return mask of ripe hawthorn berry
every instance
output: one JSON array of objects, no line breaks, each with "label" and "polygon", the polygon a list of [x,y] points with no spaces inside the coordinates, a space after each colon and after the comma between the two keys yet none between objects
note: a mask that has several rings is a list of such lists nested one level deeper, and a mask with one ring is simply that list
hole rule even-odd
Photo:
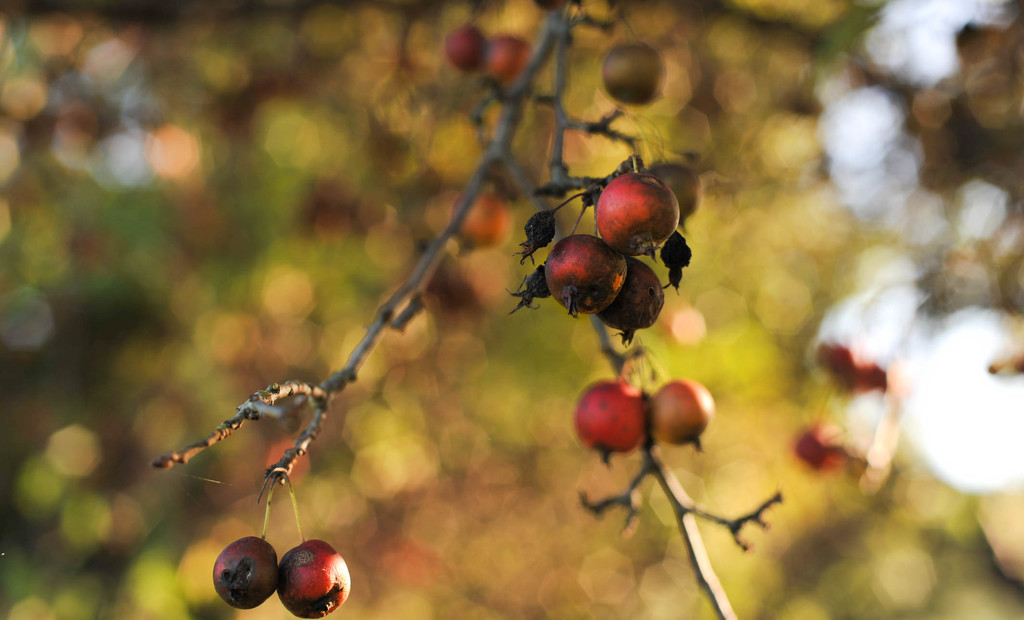
[{"label": "ripe hawthorn berry", "polygon": [[213,571],[215,590],[226,603],[238,609],[251,609],[257,607],[273,594],[278,585],[279,576],[276,551],[266,540],[252,535],[237,540],[228,545],[217,558]]},{"label": "ripe hawthorn berry", "polygon": [[511,218],[505,200],[493,193],[481,192],[470,208],[459,230],[460,237],[474,247],[488,247],[500,244],[507,236],[511,227]]},{"label": "ripe hawthorn berry", "polygon": [[444,42],[445,56],[453,66],[462,71],[468,72],[480,70],[483,66],[487,49],[487,40],[478,28],[470,24],[466,24],[451,31],[446,35]]},{"label": "ripe hawthorn berry", "polygon": [[652,166],[648,171],[658,177],[670,188],[677,199],[680,211],[680,225],[684,226],[687,219],[694,214],[700,203],[703,193],[700,178],[692,168],[679,163],[666,163]]},{"label": "ripe hawthorn berry", "polygon": [[531,50],[528,43],[520,37],[508,35],[499,35],[490,40],[485,57],[485,66],[487,74],[503,85],[508,85],[516,80],[528,64],[531,54]]},{"label": "ripe hawthorn berry", "polygon": [[654,255],[655,249],[663,243],[675,232],[679,222],[679,205],[672,191],[654,175],[644,172],[630,172],[619,176],[610,181],[601,193],[596,205],[595,214],[598,231],[607,244],[617,251],[627,255]]},{"label": "ripe hawthorn berry", "polygon": [[848,455],[841,441],[842,430],[833,424],[821,423],[815,423],[801,430],[793,447],[795,456],[816,471],[834,470],[843,466],[847,459]]},{"label": "ripe hawthorn berry", "polygon": [[575,234],[561,239],[552,249],[545,264],[545,276],[549,291],[575,318],[580,313],[595,313],[605,309],[612,303],[624,284],[627,268],[625,257],[618,253],[597,237],[583,234]]},{"label": "ripe hawthorn berry", "polygon": [[347,565],[341,555],[330,545],[323,540],[311,539],[288,551],[282,558],[279,568],[279,581],[278,594],[283,605],[294,615],[304,618],[317,618],[325,616],[337,609],[347,600],[350,590],[350,576]]},{"label": "ripe hawthorn berry", "polygon": [[715,415],[715,405],[712,395],[702,384],[692,380],[676,380],[663,385],[650,401],[652,435],[659,441],[672,444],[696,443],[699,448],[699,438]]},{"label": "ripe hawthorn berry", "polygon": [[629,452],[639,446],[643,439],[645,428],[645,404],[642,392],[623,380],[598,382],[588,387],[581,396],[577,405],[574,418],[575,427],[578,437],[585,446],[599,450],[606,463],[611,452]]},{"label": "ripe hawthorn berry", "polygon": [[867,392],[874,390],[886,391],[888,387],[888,373],[876,363],[857,359],[849,347],[835,343],[823,343],[818,346],[817,355],[818,361],[832,376],[842,389],[856,393]]},{"label": "ripe hawthorn berry", "polygon": [[660,55],[652,48],[642,43],[625,43],[613,47],[606,56],[602,66],[602,78],[605,89],[610,96],[620,102],[628,104],[646,104],[651,102],[658,94],[664,70]]},{"label": "ripe hawthorn berry", "polygon": [[632,341],[635,331],[652,326],[659,315],[664,303],[664,293],[660,280],[653,270],[640,260],[627,256],[627,271],[624,284],[613,302],[606,308],[598,313],[598,317],[609,327],[620,330],[623,344],[627,345]]}]

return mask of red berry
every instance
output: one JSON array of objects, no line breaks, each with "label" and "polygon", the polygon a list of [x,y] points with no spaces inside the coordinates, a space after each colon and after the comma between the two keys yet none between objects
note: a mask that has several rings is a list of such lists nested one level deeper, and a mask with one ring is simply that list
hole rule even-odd
[{"label": "red berry", "polygon": [[612,303],[624,284],[627,268],[626,258],[614,251],[600,239],[590,235],[576,234],[564,238],[556,244],[549,254],[545,267],[545,276],[550,293],[575,317],[580,313],[595,313],[605,309]]},{"label": "red berry", "polygon": [[517,79],[528,63],[531,55],[531,51],[528,43],[519,37],[507,35],[493,37],[488,46],[485,60],[487,73],[501,84],[508,85]]},{"label": "red berry", "polygon": [[283,605],[294,615],[304,618],[319,618],[327,615],[341,606],[349,596],[350,588],[350,575],[344,559],[326,541],[311,539],[288,551],[282,558],[279,568],[279,583],[278,594]]},{"label": "red berry", "polygon": [[446,57],[453,66],[463,71],[475,71],[483,67],[487,46],[487,41],[479,29],[472,25],[467,24],[453,30],[446,35],[444,45]]},{"label": "red berry", "polygon": [[703,193],[700,178],[692,168],[681,164],[668,163],[654,166],[649,168],[649,172],[660,178],[673,193],[678,201],[680,213],[680,224],[683,225],[688,218],[694,214],[701,200]]},{"label": "red berry", "polygon": [[649,327],[654,324],[664,304],[664,293],[660,280],[653,270],[641,261],[632,257],[627,257],[627,271],[624,284],[613,302],[597,315],[609,327],[621,330],[623,343],[627,344],[632,341],[635,330]]},{"label": "red berry", "polygon": [[794,447],[794,452],[797,457],[816,471],[831,470],[841,467],[846,461],[847,453],[841,442],[842,430],[833,424],[816,423],[800,431]]},{"label": "red berry", "polygon": [[876,363],[857,359],[849,347],[834,343],[821,343],[818,348],[817,355],[819,363],[828,371],[843,389],[857,393],[875,390],[887,391],[888,383],[888,373]]},{"label": "red berry", "polygon": [[629,43],[619,45],[610,50],[602,65],[602,77],[605,88],[609,95],[618,101],[629,104],[645,104],[651,102],[658,93],[664,70],[660,56],[657,51],[642,43]]},{"label": "red berry", "polygon": [[505,201],[497,195],[489,193],[481,193],[471,207],[459,230],[460,236],[474,247],[487,247],[500,244],[507,236],[511,227],[511,218]]},{"label": "red berry", "polygon": [[273,547],[263,539],[253,536],[248,536],[235,541],[227,546],[217,558],[213,571],[213,578],[216,591],[224,601],[233,607],[241,609],[249,609],[257,607],[273,594],[278,584],[277,556]]},{"label": "red berry", "polygon": [[702,384],[692,380],[677,380],[666,384],[651,399],[652,433],[657,440],[673,444],[681,444],[689,442],[696,442],[715,415],[715,405],[712,395]]},{"label": "red berry", "polygon": [[654,250],[668,239],[679,225],[679,205],[672,191],[653,174],[645,173],[627,173],[612,179],[601,193],[596,206],[596,218],[598,231],[607,244],[623,254],[632,255],[644,254],[653,256]]},{"label": "red berry", "polygon": [[601,451],[607,456],[609,452],[629,452],[636,448],[643,440],[644,432],[644,399],[641,391],[622,381],[604,381],[593,384],[585,390],[577,405],[574,422],[577,434],[584,445]]}]

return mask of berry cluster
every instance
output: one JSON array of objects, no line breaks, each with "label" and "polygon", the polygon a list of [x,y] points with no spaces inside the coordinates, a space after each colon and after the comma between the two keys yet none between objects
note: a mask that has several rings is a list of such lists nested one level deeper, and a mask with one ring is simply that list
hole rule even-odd
[{"label": "berry cluster", "polygon": [[228,545],[217,558],[213,572],[214,585],[217,592],[226,603],[238,609],[252,609],[263,603],[276,591],[283,605],[295,616],[303,618],[319,618],[327,615],[342,605],[347,600],[350,590],[350,575],[344,559],[334,548],[323,540],[311,539],[288,551],[278,565],[276,552],[272,545],[262,538],[247,536]]},{"label": "berry cluster", "polygon": [[[691,252],[678,228],[680,217],[679,203],[674,192],[658,177],[645,169],[637,156],[623,163],[632,164],[633,170],[613,173],[608,181],[596,183],[592,189],[583,193],[584,209],[593,203],[598,236],[586,234],[571,234],[558,241],[551,250],[545,263],[529,274],[514,295],[522,300],[513,311],[525,306],[532,307],[532,299],[553,296],[574,318],[581,314],[595,314],[609,327],[619,330],[624,344],[631,342],[636,330],[649,327],[654,324],[664,304],[663,288],[672,285],[678,289],[683,267],[690,264]],[[521,262],[551,242],[555,235],[555,214],[563,205],[534,214],[525,225],[526,241],[521,244]],[[661,261],[669,270],[669,284],[664,286],[653,270],[636,256],[654,257],[659,247]]]},{"label": "berry cluster", "polygon": [[444,50],[447,59],[454,67],[464,72],[473,72],[482,71],[489,77],[501,85],[509,85],[520,75],[532,56],[529,44],[521,38],[513,35],[498,35],[489,39],[473,24],[466,24],[453,30],[446,35],[444,43]]},{"label": "berry cluster", "polygon": [[[297,502],[289,479],[282,473],[288,487],[302,543],[288,551],[278,564],[276,550],[265,539],[274,485],[268,495],[263,537],[247,536],[235,541],[227,546],[217,558],[213,571],[214,586],[219,596],[230,606],[240,609],[252,609],[262,604],[276,591],[284,607],[295,616],[303,618],[318,618],[328,615],[345,603],[349,595],[351,582],[348,567],[342,556],[327,542],[317,539],[306,540],[299,525]],[[278,479],[275,471],[266,480],[275,484]]]},{"label": "berry cluster", "polygon": [[577,434],[584,445],[600,451],[605,461],[613,452],[628,453],[640,446],[647,438],[670,444],[692,443],[699,447],[699,438],[714,416],[715,406],[710,392],[701,384],[692,380],[675,380],[663,385],[652,397],[622,379],[611,381],[600,381],[585,389],[577,404],[574,420]]}]

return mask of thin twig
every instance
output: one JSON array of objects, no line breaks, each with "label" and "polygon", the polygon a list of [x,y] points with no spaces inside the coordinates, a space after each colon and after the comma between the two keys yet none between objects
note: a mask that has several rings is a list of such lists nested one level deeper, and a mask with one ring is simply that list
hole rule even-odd
[{"label": "thin twig", "polygon": [[[302,393],[308,394],[315,405],[312,419],[290,448],[285,451],[280,460],[267,470],[267,477],[276,471],[290,472],[295,461],[307,452],[309,446],[320,433],[331,398],[356,379],[360,368],[377,345],[385,329],[391,324],[400,329],[415,315],[420,294],[439,263],[448,240],[459,230],[470,208],[480,191],[491,167],[497,163],[509,161],[512,139],[521,121],[524,102],[534,77],[550,56],[556,33],[566,27],[562,17],[554,13],[545,21],[529,63],[519,78],[506,90],[502,99],[503,107],[492,136],[455,208],[449,225],[426,246],[419,260],[407,277],[377,310],[363,337],[351,352],[345,365],[318,385],[296,382],[271,387],[256,393],[238,408],[235,416],[226,420],[205,438],[179,451],[174,451],[153,460],[153,467],[164,468],[185,463],[197,453],[225,439],[246,422],[262,419],[266,414],[254,403],[261,402],[270,405],[280,396]],[[295,390],[289,394],[281,393],[288,390]]]}]

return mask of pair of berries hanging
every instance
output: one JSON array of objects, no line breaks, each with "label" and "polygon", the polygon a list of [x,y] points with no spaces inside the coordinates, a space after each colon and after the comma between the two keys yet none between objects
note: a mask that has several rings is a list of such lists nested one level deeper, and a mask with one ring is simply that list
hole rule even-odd
[{"label": "pair of berries hanging", "polygon": [[[599,185],[572,198],[583,196],[584,208],[594,205],[598,236],[573,233],[558,241],[549,253],[546,262],[529,275],[515,295],[521,298],[518,308],[532,305],[532,299],[553,296],[574,318],[581,314],[596,314],[609,327],[620,330],[624,344],[630,342],[636,330],[649,327],[654,324],[664,304],[663,287],[659,278],[648,265],[636,257],[643,255],[653,258],[660,246],[662,262],[669,268],[669,284],[678,288],[683,268],[690,263],[691,251],[677,229],[680,218],[679,204],[673,191],[656,176],[646,171],[638,156],[626,161],[633,169],[614,173],[602,189]],[[553,209],[540,212],[531,217],[525,228],[527,239],[522,245],[521,262],[552,242],[555,232],[555,213],[567,203]]]},{"label": "pair of berries hanging", "polygon": [[282,603],[293,615],[303,618],[319,618],[330,614],[346,601],[350,592],[350,575],[345,560],[329,543],[318,539],[305,540],[299,524],[296,500],[290,482],[286,478],[302,543],[287,552],[278,564],[275,548],[265,540],[273,485],[269,493],[262,537],[248,536],[235,541],[227,546],[217,558],[213,571],[214,589],[228,605],[240,609],[252,609],[262,604],[276,591]]},{"label": "pair of berries hanging", "polygon": [[615,452],[628,453],[642,444],[648,435],[655,440],[671,444],[693,443],[699,448],[699,439],[715,415],[715,406],[712,394],[701,384],[692,380],[674,380],[667,383],[651,396],[621,379],[597,382],[585,389],[577,404],[574,420],[577,435],[585,446],[599,451],[605,461]]}]

